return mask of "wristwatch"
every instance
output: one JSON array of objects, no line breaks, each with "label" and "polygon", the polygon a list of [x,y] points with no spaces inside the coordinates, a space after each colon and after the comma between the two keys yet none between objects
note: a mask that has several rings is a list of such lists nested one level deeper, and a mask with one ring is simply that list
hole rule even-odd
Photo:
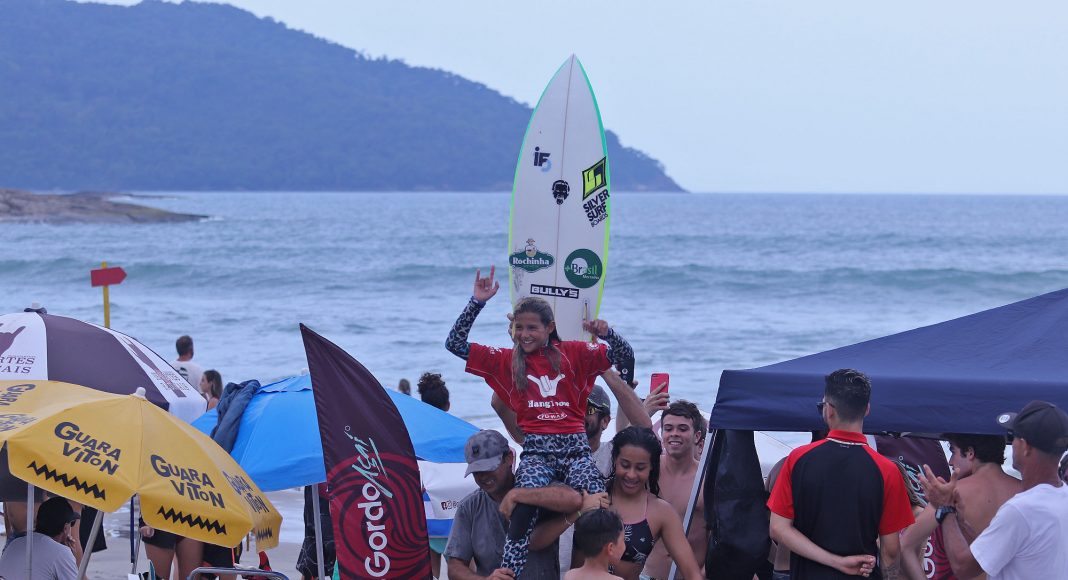
[{"label": "wristwatch", "polygon": [[954,506],[944,505],[937,508],[935,513],[935,517],[938,524],[942,524],[946,517],[950,514],[956,513],[957,511]]}]

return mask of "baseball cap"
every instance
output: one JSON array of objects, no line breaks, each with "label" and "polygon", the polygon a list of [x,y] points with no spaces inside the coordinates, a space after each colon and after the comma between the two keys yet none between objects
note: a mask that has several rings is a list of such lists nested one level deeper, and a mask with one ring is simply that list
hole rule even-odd
[{"label": "baseball cap", "polygon": [[491,471],[499,466],[505,453],[510,449],[505,437],[495,430],[482,430],[470,437],[465,444],[465,456],[468,466],[465,472],[465,477],[475,472]]},{"label": "baseball cap", "polygon": [[50,536],[55,536],[63,530],[65,524],[72,523],[81,516],[72,509],[68,501],[64,498],[56,496],[44,501],[38,510],[35,531]]},{"label": "baseball cap", "polygon": [[1004,428],[1013,432],[1014,436],[1024,439],[1029,444],[1044,452],[1059,455],[1068,450],[1068,414],[1051,403],[1043,401],[1032,401],[1017,413],[1006,412],[997,417],[998,424]]},{"label": "baseball cap", "polygon": [[603,388],[599,385],[595,385],[588,398],[588,403],[610,414],[611,414],[611,400]]}]

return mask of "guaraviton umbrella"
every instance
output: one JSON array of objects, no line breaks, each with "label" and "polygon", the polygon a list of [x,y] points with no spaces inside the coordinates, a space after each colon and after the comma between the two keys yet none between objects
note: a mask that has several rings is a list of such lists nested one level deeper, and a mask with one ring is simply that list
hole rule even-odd
[{"label": "guaraviton umbrella", "polygon": [[255,535],[258,551],[277,546],[281,515],[230,455],[204,434],[144,399],[143,395],[114,395],[67,383],[47,381],[0,381],[0,442],[7,445],[10,473],[30,484],[106,512],[114,512],[135,493],[140,495],[143,519],[149,526],[221,546],[235,547],[250,531]]}]

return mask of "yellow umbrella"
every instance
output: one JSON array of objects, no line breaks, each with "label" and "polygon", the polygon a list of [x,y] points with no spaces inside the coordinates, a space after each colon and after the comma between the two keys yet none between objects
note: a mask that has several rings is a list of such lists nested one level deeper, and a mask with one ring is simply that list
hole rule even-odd
[{"label": "yellow umbrella", "polygon": [[140,494],[142,517],[149,526],[220,546],[235,547],[250,530],[255,534],[259,551],[277,546],[281,516],[231,456],[207,436],[137,395],[114,395],[67,383],[29,380],[25,381],[0,381],[0,443],[7,443],[10,473],[28,483],[105,512],[114,512],[135,493]]}]

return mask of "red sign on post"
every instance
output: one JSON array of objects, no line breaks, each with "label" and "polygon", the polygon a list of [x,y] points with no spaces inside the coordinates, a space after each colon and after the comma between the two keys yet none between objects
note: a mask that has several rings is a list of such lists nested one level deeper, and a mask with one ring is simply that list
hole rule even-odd
[{"label": "red sign on post", "polygon": [[111,267],[91,270],[91,287],[115,285],[120,284],[127,276],[126,272],[120,267]]}]

